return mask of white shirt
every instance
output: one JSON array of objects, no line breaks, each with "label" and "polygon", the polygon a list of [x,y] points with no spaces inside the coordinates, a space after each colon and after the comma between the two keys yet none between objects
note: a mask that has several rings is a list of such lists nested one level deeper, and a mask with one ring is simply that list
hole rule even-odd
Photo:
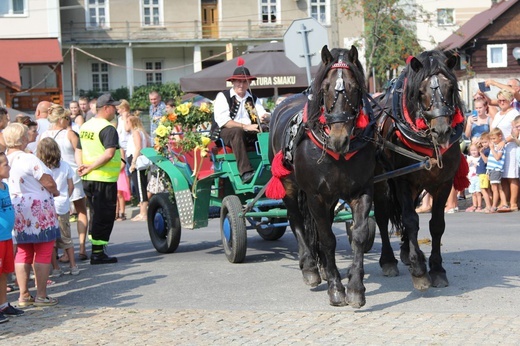
[{"label": "white shirt", "polygon": [[511,135],[512,129],[512,122],[519,113],[516,109],[512,108],[505,115],[501,115],[500,112],[497,112],[494,117],[492,123],[490,127],[492,129],[497,127],[500,128],[503,134],[504,139],[510,135]]},{"label": "white shirt", "polygon": [[[133,131],[129,139],[127,145],[127,151],[126,153],[127,157],[128,157],[135,154],[134,153],[136,148],[136,143],[134,143],[133,135]],[[134,130],[134,131],[138,131],[141,139],[141,149],[147,147],[147,139],[145,133],[142,132],[144,131],[138,130]],[[135,157],[132,159],[136,159],[140,154]]]},{"label": "white shirt", "polygon": [[[230,113],[229,105],[226,98],[222,92],[219,92],[214,102],[214,115],[215,121],[219,127],[223,127],[225,124],[231,120]],[[230,97],[236,96],[236,100],[240,102],[240,105],[237,114],[233,120],[240,123],[247,125],[251,124],[251,120],[247,111],[245,108],[245,102],[247,98],[253,96],[247,91],[244,98],[239,97],[232,88],[230,92]],[[258,97],[255,103],[255,108],[259,117],[261,115],[267,113],[264,107],[263,107],[259,98]]]},{"label": "white shirt", "polygon": [[68,193],[68,179],[74,179],[75,173],[67,162],[60,160],[60,167],[51,169],[52,175],[57,185],[57,189],[58,189],[61,195],[54,197],[56,212],[59,215],[63,215],[70,211],[70,197]]},{"label": "white shirt", "polygon": [[[119,146],[126,151],[129,139],[131,139],[131,135],[132,135],[131,131],[126,131],[125,126],[125,122],[120,115],[117,119],[117,130],[119,138]],[[124,153],[128,156],[129,154]]]}]

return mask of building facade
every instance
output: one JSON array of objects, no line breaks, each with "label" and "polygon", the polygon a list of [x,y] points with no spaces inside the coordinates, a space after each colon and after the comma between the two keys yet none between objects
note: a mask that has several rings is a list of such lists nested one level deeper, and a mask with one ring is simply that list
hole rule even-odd
[{"label": "building facade", "polygon": [[2,53],[0,68],[0,96],[7,106],[22,110],[33,111],[40,100],[47,100],[59,103],[63,102],[62,93],[62,77],[61,70],[62,54],[60,44],[61,30],[59,0],[1,0],[0,5],[0,32],[0,49]]},{"label": "building facade", "polygon": [[63,53],[72,48],[73,54],[64,57],[64,91],[66,99],[76,98],[81,91],[93,90],[101,92],[127,87],[131,92],[135,86],[166,82],[179,82],[181,77],[234,57],[257,45],[275,40],[282,41],[285,32],[294,19],[313,17],[327,28],[329,47],[343,47],[361,35],[363,28],[363,19],[346,21],[340,14],[341,0],[125,0],[61,0],[61,26]]}]

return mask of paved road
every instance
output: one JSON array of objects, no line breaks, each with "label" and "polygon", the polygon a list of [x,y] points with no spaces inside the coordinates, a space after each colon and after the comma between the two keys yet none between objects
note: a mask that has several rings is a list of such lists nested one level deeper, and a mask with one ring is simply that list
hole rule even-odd
[{"label": "paved road", "polygon": [[[216,220],[211,220],[209,228],[184,231],[177,253],[166,255],[157,253],[149,241],[145,224],[126,221],[115,225],[110,252],[118,256],[119,264],[99,266],[80,263],[80,276],[58,278],[55,285],[49,287],[49,294],[60,299],[60,304],[54,307],[26,309],[26,316],[14,319],[0,326],[0,340],[11,345],[115,345],[126,344],[157,345],[161,344],[190,345],[270,345],[391,344],[517,344],[520,340],[520,292],[519,213],[487,215],[475,213],[459,213],[447,216],[448,229],[443,240],[444,260],[451,286],[421,293],[413,290],[408,269],[400,263],[401,276],[394,278],[383,277],[377,263],[380,244],[378,236],[373,249],[365,257],[366,306],[358,310],[349,307],[337,308],[329,306],[325,283],[312,290],[303,284],[298,266],[295,240],[289,232],[277,242],[265,242],[251,231],[248,240],[248,251],[245,264],[230,264],[224,256]],[[346,276],[351,254],[343,228],[338,224],[335,228],[338,241],[337,260],[342,276]],[[427,238],[427,215],[422,215],[420,238]],[[398,239],[393,237],[394,251],[398,251]],[[11,292],[8,300],[16,302],[17,295]],[[421,247],[428,256],[430,247],[426,244]]]}]

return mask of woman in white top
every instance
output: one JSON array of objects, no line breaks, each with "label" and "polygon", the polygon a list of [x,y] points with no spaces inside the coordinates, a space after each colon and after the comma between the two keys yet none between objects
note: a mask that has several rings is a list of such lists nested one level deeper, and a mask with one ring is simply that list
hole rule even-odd
[{"label": "woman in white top", "polygon": [[[69,164],[75,173],[73,181],[74,185],[74,190],[69,199],[73,202],[78,216],[77,229],[79,240],[79,259],[83,261],[88,259],[86,252],[87,214],[85,194],[83,188],[82,182],[77,172],[78,166],[75,157],[79,140],[78,134],[70,128],[70,124],[71,120],[69,111],[58,105],[55,104],[50,107],[47,120],[51,123],[50,129],[41,134],[40,139],[47,137],[51,137],[58,143],[61,153],[62,159]],[[67,263],[69,260],[66,254],[60,257],[60,262]]]},{"label": "woman in white top", "polygon": [[147,181],[146,170],[136,170],[136,164],[137,158],[142,155],[140,150],[148,146],[148,137],[144,129],[141,119],[138,116],[132,115],[127,117],[126,128],[127,131],[132,131],[132,137],[128,140],[127,148],[128,162],[131,162],[130,170],[132,181],[139,197],[140,205],[140,213],[133,218],[132,221],[146,221],[147,215],[148,200],[147,191]]},{"label": "woman in white top", "polygon": [[[501,181],[502,188],[509,202],[509,206],[511,210],[518,210],[518,206],[517,201],[519,189],[519,175],[518,164],[516,156],[516,151],[518,147],[512,134],[512,122],[520,113],[512,107],[513,95],[510,91],[503,89],[497,93],[497,99],[500,110],[494,117],[491,125],[491,129],[496,128],[501,128],[505,142],[505,158],[504,169]],[[507,207],[502,211],[509,211]],[[507,203],[507,200],[502,203]]]},{"label": "woman in white top", "polygon": [[84,122],[84,119],[80,109],[78,101],[72,101],[69,103],[69,107],[71,119],[71,129],[77,133],[79,133],[79,129]]}]

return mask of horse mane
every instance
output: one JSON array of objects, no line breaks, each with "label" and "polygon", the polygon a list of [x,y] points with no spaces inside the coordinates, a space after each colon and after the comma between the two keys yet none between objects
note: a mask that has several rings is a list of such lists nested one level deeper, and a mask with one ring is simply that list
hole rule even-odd
[{"label": "horse mane", "polygon": [[311,100],[309,100],[308,107],[308,123],[311,124],[318,122],[321,114],[321,108],[323,104],[323,91],[321,87],[322,84],[333,64],[337,62],[341,52],[342,52],[346,62],[353,74],[357,83],[361,90],[361,95],[366,94],[365,77],[363,68],[358,58],[355,62],[349,60],[349,49],[334,48],[330,52],[333,58],[331,62],[328,64],[321,63],[314,80],[312,84],[312,90],[313,96]]},{"label": "horse mane", "polygon": [[403,73],[407,79],[407,83],[405,93],[405,100],[410,116],[414,119],[421,101],[420,96],[420,85],[422,81],[435,74],[443,74],[451,82],[455,89],[454,96],[454,104],[455,108],[463,109],[462,104],[458,90],[458,82],[455,73],[447,67],[446,63],[445,63],[448,57],[441,51],[437,50],[423,51],[417,58],[422,63],[423,67],[418,72],[414,72],[409,63],[403,71]]}]

